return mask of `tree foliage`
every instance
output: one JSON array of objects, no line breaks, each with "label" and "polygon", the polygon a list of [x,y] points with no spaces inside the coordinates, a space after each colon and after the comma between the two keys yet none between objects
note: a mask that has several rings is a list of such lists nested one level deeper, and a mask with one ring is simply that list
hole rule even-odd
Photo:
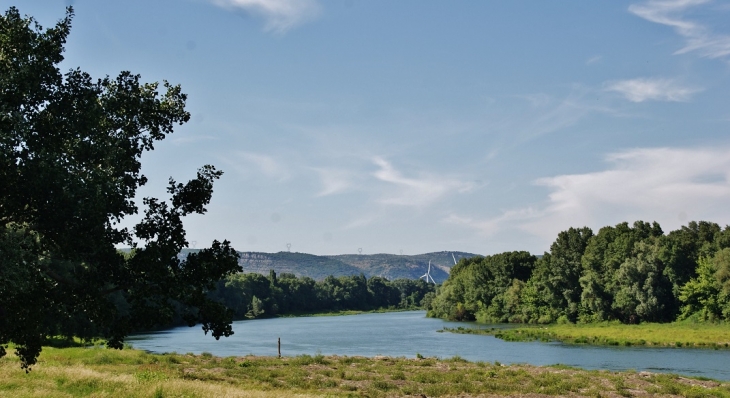
[{"label": "tree foliage", "polygon": [[[134,200],[137,189],[148,181],[140,172],[142,154],[191,117],[185,109],[186,96],[177,85],[140,82],[140,76],[126,72],[96,80],[78,68],[62,74],[58,68],[71,27],[73,8],[68,8],[65,18],[46,30],[11,6],[0,18],[0,184],[3,188],[0,197],[0,344],[5,347],[12,341],[25,369],[34,363],[47,336],[106,337],[110,347],[121,348],[124,337],[133,330],[167,322],[177,307],[189,324],[200,323],[216,337],[231,335],[231,311],[206,295],[219,279],[238,270],[237,255],[227,242],[214,241],[210,248],[180,260],[177,253],[187,245],[182,220],[187,214],[204,214],[211,199],[213,183],[222,174],[212,166],[202,166],[195,178],[184,184],[170,179],[168,201],[145,197],[144,219],[132,229],[118,227],[123,218],[139,212]],[[121,254],[115,247],[121,243],[135,248],[130,255]]]},{"label": "tree foliage", "polygon": [[618,319],[625,323],[637,323],[641,321],[651,321],[655,322],[671,320],[670,313],[664,309],[672,301],[671,285],[663,272],[664,266],[657,254],[659,246],[642,241],[636,243],[631,256],[624,261],[616,272],[614,278],[615,293],[611,308]]},{"label": "tree foliage", "polygon": [[528,253],[523,252],[507,252],[491,256],[463,259],[452,268],[449,278],[442,286],[432,303],[431,315],[455,320],[506,321],[511,318],[513,306],[505,294],[514,296],[514,289],[521,289],[521,284],[515,285],[515,281],[525,282],[529,279],[538,258]]},{"label": "tree foliage", "polygon": [[715,253],[712,257],[701,257],[697,271],[697,275],[680,288],[680,294],[679,298],[682,303],[680,318],[684,319],[694,317],[700,320],[711,320],[730,319],[730,248],[725,248]]},{"label": "tree foliage", "polygon": [[[627,223],[601,228],[595,236],[589,228],[571,229],[559,233],[549,252],[537,259],[524,252],[512,252],[464,260],[454,267],[449,278],[438,290],[431,304],[430,316],[459,320],[476,320],[486,322],[521,322],[525,323],[588,322],[614,320],[626,323],[661,322],[690,318],[701,320],[728,320],[730,316],[730,227],[721,228],[717,224],[703,221],[691,223],[665,235],[659,224],[637,221],[631,226]],[[524,264],[520,268],[509,264]]]},{"label": "tree foliage", "polygon": [[528,282],[526,293],[528,301],[535,304],[525,306],[521,321],[528,322],[551,323],[562,317],[574,322],[578,317],[582,288],[579,282],[582,270],[582,258],[589,240],[594,236],[590,228],[585,227],[580,229],[573,228],[559,233],[555,242],[551,245],[549,253],[545,253],[537,262],[534,273]]},{"label": "tree foliage", "polygon": [[631,228],[625,221],[613,227],[608,226],[600,229],[598,234],[589,241],[582,259],[583,271],[580,281],[583,290],[581,295],[582,307],[581,317],[585,320],[591,320],[614,319],[618,318],[618,307],[614,306],[613,300],[620,287],[620,278],[618,272],[625,260],[632,256],[635,244],[644,240],[661,236],[662,232],[661,228],[656,222],[651,224],[637,220]]},{"label": "tree foliage", "polygon": [[427,308],[435,292],[435,286],[422,280],[398,279],[392,281],[376,276],[367,279],[362,275],[333,277],[329,276],[320,282],[308,277],[297,278],[294,274],[284,273],[278,275],[272,270],[268,277],[257,273],[238,273],[218,282],[218,288],[209,293],[210,297],[234,310],[234,317],[238,319],[266,317],[285,314],[348,310],[399,309]]}]

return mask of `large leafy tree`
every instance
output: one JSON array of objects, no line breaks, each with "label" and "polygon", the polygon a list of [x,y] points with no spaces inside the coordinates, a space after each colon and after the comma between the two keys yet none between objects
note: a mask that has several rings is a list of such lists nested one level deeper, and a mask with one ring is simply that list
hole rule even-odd
[{"label": "large leafy tree", "polygon": [[632,256],[624,261],[614,275],[613,285],[615,290],[612,306],[614,313],[618,319],[625,323],[637,323],[643,321],[655,322],[672,320],[674,314],[666,310],[673,300],[671,288],[671,283],[664,274],[664,265],[658,255],[660,249],[658,243],[648,240],[635,243]]},{"label": "large leafy tree", "polygon": [[562,316],[574,323],[577,319],[582,290],[579,280],[582,272],[582,258],[589,241],[593,236],[592,230],[586,226],[579,229],[573,228],[560,232],[556,240],[550,247],[550,253],[546,253],[537,263],[529,283],[529,289],[524,293],[530,296],[524,309],[528,319],[540,322],[551,322]]},{"label": "large leafy tree", "polygon": [[664,273],[671,282],[674,299],[668,303],[668,310],[676,315],[679,313],[680,303],[679,299],[681,287],[696,276],[700,257],[710,257],[719,249],[730,246],[728,239],[728,228],[723,232],[718,224],[712,222],[702,221],[697,222],[693,221],[661,238],[660,243],[661,250],[658,254],[662,262],[666,264]]},{"label": "large leafy tree", "polygon": [[[4,355],[8,343],[12,341],[25,369],[34,364],[46,336],[107,337],[109,347],[120,348],[126,335],[136,329],[148,327],[169,320],[176,308],[190,325],[200,323],[216,337],[231,335],[231,312],[221,304],[210,300],[205,294],[219,279],[238,270],[237,255],[227,242],[214,241],[211,247],[179,260],[178,253],[187,245],[182,218],[191,213],[203,214],[212,194],[213,182],[222,175],[213,166],[202,166],[195,178],[184,184],[169,180],[169,200],[144,199],[144,219],[131,230],[118,225],[125,217],[139,212],[134,200],[137,189],[148,181],[140,172],[142,154],[173,131],[173,127],[190,119],[184,108],[186,97],[176,85],[140,82],[139,76],[124,71],[118,77],[95,80],[77,68],[62,74],[59,68],[74,12],[69,8],[64,19],[46,31],[30,17],[23,17],[14,6],[0,16],[0,217],[0,357]],[[132,252],[124,254],[115,249],[119,245],[132,245]]]},{"label": "large leafy tree", "polygon": [[452,268],[448,279],[444,283],[438,294],[431,304],[430,316],[440,317],[458,320],[505,321],[513,316],[517,306],[516,299],[525,282],[529,279],[537,261],[536,257],[527,252],[519,251],[502,253],[484,257],[478,257],[462,260]]},{"label": "large leafy tree", "polygon": [[657,222],[650,223],[636,220],[632,228],[625,222],[612,227],[604,227],[588,242],[582,259],[583,273],[579,280],[582,288],[580,315],[583,321],[596,321],[616,319],[620,318],[619,311],[613,307],[613,300],[616,293],[621,287],[619,286],[620,278],[617,273],[624,261],[632,256],[636,243],[649,239],[655,239],[664,235],[661,228]]},{"label": "large leafy tree", "polygon": [[706,257],[700,257],[697,276],[681,287],[679,298],[683,304],[681,311],[680,319],[695,317],[700,320],[730,320],[730,248],[724,248],[716,253],[712,258]]}]

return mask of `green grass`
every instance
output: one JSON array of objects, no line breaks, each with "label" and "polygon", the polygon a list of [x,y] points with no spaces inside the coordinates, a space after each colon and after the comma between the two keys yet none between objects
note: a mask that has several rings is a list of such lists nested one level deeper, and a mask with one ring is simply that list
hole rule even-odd
[{"label": "green grass", "polygon": [[350,396],[382,397],[416,395],[439,396],[520,395],[578,395],[582,396],[662,395],[730,397],[730,383],[660,374],[628,372],[587,371],[560,365],[541,367],[480,362],[472,363],[458,357],[441,360],[430,358],[417,359],[380,357],[372,358],[311,355],[283,358],[249,356],[220,358],[210,355],[173,354],[156,355],[133,349],[118,351],[98,347],[84,348],[56,348],[46,347],[37,364],[28,375],[21,369],[17,358],[11,354],[0,360],[0,396],[28,397],[111,396],[118,397],[192,397],[225,396],[229,397]]},{"label": "green grass", "polygon": [[650,323],[635,325],[628,325],[612,322],[590,324],[556,324],[544,326],[524,327],[508,329],[496,328],[444,328],[443,331],[466,334],[475,334],[492,335],[507,341],[530,341],[534,340],[549,341],[559,341],[571,344],[606,345],[611,346],[645,346],[678,347],[724,349],[730,348],[730,324],[695,323],[683,322],[668,323],[664,324]]}]

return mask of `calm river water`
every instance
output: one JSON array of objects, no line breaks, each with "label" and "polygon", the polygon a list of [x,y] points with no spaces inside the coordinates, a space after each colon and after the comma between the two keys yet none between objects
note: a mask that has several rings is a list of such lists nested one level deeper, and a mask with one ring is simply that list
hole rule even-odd
[{"label": "calm river water", "polygon": [[343,316],[280,318],[233,322],[234,335],[217,341],[209,335],[204,335],[200,327],[185,327],[133,336],[127,339],[135,348],[156,352],[200,353],[208,352],[218,356],[238,356],[247,354],[277,356],[277,338],[281,338],[282,356],[320,353],[325,355],[372,356],[380,355],[413,357],[417,354],[447,358],[457,355],[468,360],[510,363],[526,363],[536,365],[562,364],[589,369],[626,370],[630,369],[674,373],[692,376],[701,376],[722,380],[730,380],[730,350],[629,347],[595,347],[536,342],[506,342],[491,336],[465,335],[436,332],[444,327],[471,326],[460,323],[427,318],[424,311],[411,311]]}]

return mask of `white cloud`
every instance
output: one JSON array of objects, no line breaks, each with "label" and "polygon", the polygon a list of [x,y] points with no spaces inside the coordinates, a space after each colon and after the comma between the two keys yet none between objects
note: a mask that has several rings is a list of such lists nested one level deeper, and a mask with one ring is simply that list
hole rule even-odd
[{"label": "white cloud", "polygon": [[406,206],[425,206],[434,203],[446,195],[452,193],[464,193],[474,189],[474,184],[469,182],[464,182],[456,179],[430,175],[421,176],[420,178],[408,178],[403,176],[387,161],[379,157],[375,157],[372,162],[380,168],[372,175],[379,180],[391,184],[395,189],[390,191],[380,202],[384,204]]},{"label": "white cloud", "polygon": [[688,101],[694,93],[701,91],[701,89],[692,87],[684,86],[670,79],[650,78],[637,78],[606,83],[605,88],[608,91],[614,91],[619,93],[626,97],[629,101],[636,102],[643,102],[649,100],[677,102],[681,102]]},{"label": "white cloud", "polygon": [[713,32],[707,27],[696,22],[685,19],[681,14],[689,8],[707,3],[709,0],[651,0],[642,4],[634,4],[629,7],[629,11],[640,17],[652,22],[672,27],[676,33],[685,38],[687,44],[674,54],[681,54],[696,51],[703,57],[714,58],[720,58],[730,55],[730,36],[717,34]]},{"label": "white cloud", "polygon": [[690,220],[705,220],[730,225],[730,209],[727,205],[730,200],[730,148],[708,149],[645,148],[629,150],[608,155],[606,159],[610,165],[606,170],[591,173],[560,175],[537,180],[534,184],[547,187],[550,191],[543,205],[508,210],[496,217],[481,220],[453,214],[441,221],[467,227],[489,236],[511,229],[521,230],[543,239],[545,247],[556,238],[558,233],[571,227],[589,226],[596,231],[601,227],[625,221],[631,223],[638,220],[659,222],[665,232],[676,229]]},{"label": "white cloud", "polygon": [[726,205],[730,199],[730,149],[689,149],[650,148],[630,150],[609,155],[607,159],[614,166],[607,170],[593,173],[557,176],[538,180],[536,184],[548,187],[551,191],[545,213],[540,219],[526,224],[525,228],[535,233],[545,229],[564,229],[571,226],[582,226],[597,223],[601,226],[623,221],[644,220],[661,222],[665,230],[678,227],[683,214],[689,215],[690,219],[705,219],[721,223],[730,221],[730,210]]},{"label": "white cloud", "polygon": [[252,14],[262,16],[266,21],[265,30],[280,33],[284,33],[293,28],[315,18],[319,15],[321,7],[316,0],[209,0],[214,4],[227,9],[240,10]]}]

